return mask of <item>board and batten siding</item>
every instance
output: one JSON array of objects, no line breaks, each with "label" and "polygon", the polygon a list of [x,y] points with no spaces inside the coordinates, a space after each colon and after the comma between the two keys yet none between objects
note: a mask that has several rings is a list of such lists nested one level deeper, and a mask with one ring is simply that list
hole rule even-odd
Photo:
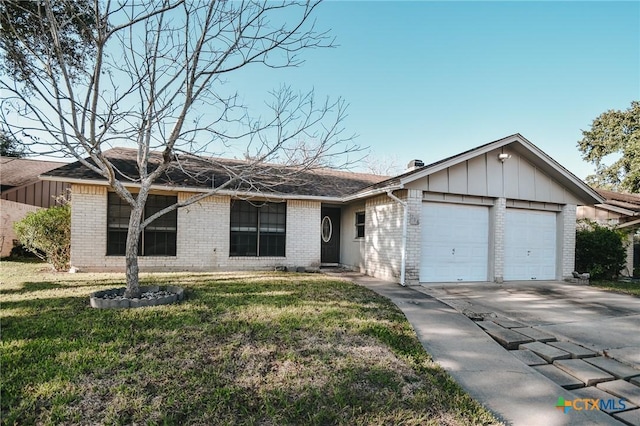
[{"label": "board and batten siding", "polygon": [[[524,200],[562,204],[580,204],[576,197],[542,170],[531,163],[522,155],[506,148],[494,150],[429,175],[406,185],[407,188],[439,193],[462,194],[485,197],[501,197],[509,199]],[[503,152],[509,154],[510,158],[503,162],[498,159],[498,155]]]},{"label": "board and batten siding", "polygon": [[56,205],[56,198],[63,195],[66,196],[67,192],[71,185],[65,182],[45,181],[38,181],[31,184],[9,189],[3,192],[1,196],[2,199],[15,202],[34,206],[47,208]]}]

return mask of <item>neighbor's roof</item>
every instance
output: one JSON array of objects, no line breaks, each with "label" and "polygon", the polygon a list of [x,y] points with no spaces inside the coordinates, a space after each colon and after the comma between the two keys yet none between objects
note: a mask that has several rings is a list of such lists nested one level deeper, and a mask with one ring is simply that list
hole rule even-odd
[{"label": "neighbor's roof", "polygon": [[62,162],[48,161],[0,156],[0,182],[2,190],[25,185],[38,181],[38,176],[43,173],[50,171],[65,164]]},{"label": "neighbor's roof", "polygon": [[[252,174],[256,177],[254,182],[244,181],[226,189],[236,191],[260,192],[266,194],[283,194],[309,197],[332,198],[341,198],[388,177],[323,168],[292,174],[293,169],[271,164],[253,165]],[[186,189],[202,191],[228,183],[232,174],[242,174],[252,167],[250,162],[241,160],[210,158],[191,156],[179,156],[177,163],[155,181],[155,187]],[[83,183],[107,183],[104,178],[91,170],[78,161],[43,174],[44,179]],[[136,184],[139,178],[136,162],[137,150],[128,148],[114,148],[104,152],[118,172],[120,180]],[[162,160],[162,153],[152,151],[149,170],[153,170]]]},{"label": "neighbor's roof", "polygon": [[605,198],[605,203],[611,205],[634,211],[635,212],[640,212],[640,194],[636,194],[622,193],[606,190],[600,189],[595,189],[601,196]]}]

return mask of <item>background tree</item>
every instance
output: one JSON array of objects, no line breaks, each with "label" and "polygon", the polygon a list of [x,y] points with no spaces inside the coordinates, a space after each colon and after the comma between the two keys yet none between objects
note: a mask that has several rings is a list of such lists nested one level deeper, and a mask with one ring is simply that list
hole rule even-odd
[{"label": "background tree", "polygon": [[25,146],[12,135],[0,129],[0,156],[14,157],[21,158],[25,156]]},{"label": "background tree", "polygon": [[[5,67],[17,66],[17,73],[3,75],[0,84],[6,95],[1,111],[4,124],[12,131],[21,131],[34,136],[42,151],[45,142],[52,152],[63,152],[105,178],[116,193],[131,206],[126,246],[127,297],[139,295],[137,247],[142,229],[164,214],[202,199],[220,190],[240,184],[255,187],[256,179],[270,178],[281,183],[315,167],[331,165],[340,168],[353,160],[349,154],[360,150],[344,132],[345,103],[341,100],[317,102],[312,93],[299,94],[287,87],[276,89],[266,107],[270,116],[262,119],[252,119],[233,88],[233,77],[250,65],[276,68],[301,65],[300,53],[308,49],[333,46],[333,41],[326,32],[317,30],[312,15],[319,3],[304,1],[189,1],[180,0],[111,2],[91,1],[91,9],[81,7],[77,12],[59,14],[55,10],[74,11],[75,0],[41,0],[35,10],[23,8],[24,15],[4,17],[4,30],[25,53],[25,59],[11,62],[9,52],[4,51]],[[230,179],[223,185],[174,204],[147,218],[143,214],[150,189],[155,180],[194,154],[222,156],[240,153],[248,161],[240,168],[225,167]],[[104,154],[108,147],[133,144],[137,149],[137,176],[130,177],[138,187],[134,192],[118,178],[118,171]],[[66,37],[88,44],[74,54],[65,42]],[[38,26],[24,33],[23,17],[34,20]],[[161,152],[161,162],[150,162],[153,150]],[[69,27],[69,16],[82,18]],[[32,34],[44,34],[36,42]]]},{"label": "background tree", "polygon": [[[595,164],[597,173],[587,178],[588,183],[605,189],[620,190],[635,193],[640,193],[640,101],[632,101],[631,105],[626,111],[612,110],[603,113],[594,120],[590,130],[582,132],[583,138],[578,145],[584,159]],[[620,157],[610,165],[605,164],[605,158],[611,155]]]}]

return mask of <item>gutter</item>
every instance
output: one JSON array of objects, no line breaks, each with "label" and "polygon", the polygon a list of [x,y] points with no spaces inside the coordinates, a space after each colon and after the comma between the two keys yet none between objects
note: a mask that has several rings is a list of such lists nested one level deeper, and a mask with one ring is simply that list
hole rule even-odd
[{"label": "gutter", "polygon": [[406,247],[407,239],[408,211],[408,207],[407,202],[400,199],[392,193],[392,190],[387,190],[386,195],[403,206],[403,225],[402,232],[401,255],[401,260],[400,283],[401,286],[406,286],[405,277],[406,279]]}]

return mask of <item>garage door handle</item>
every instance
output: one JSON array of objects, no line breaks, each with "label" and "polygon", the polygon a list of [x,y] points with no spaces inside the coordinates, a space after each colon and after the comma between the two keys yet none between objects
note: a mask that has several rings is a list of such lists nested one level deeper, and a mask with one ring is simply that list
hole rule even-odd
[{"label": "garage door handle", "polygon": [[527,252],[527,256],[530,256],[531,251],[529,249]]},{"label": "garage door handle", "polygon": [[452,251],[452,255],[455,255],[455,248],[453,248]]}]

